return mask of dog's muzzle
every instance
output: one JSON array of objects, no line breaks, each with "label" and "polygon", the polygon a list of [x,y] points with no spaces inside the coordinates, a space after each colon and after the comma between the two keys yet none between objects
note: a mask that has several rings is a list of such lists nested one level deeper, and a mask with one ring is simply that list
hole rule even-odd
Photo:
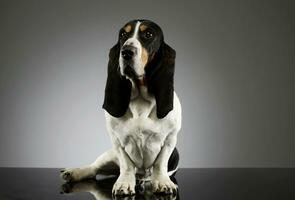
[{"label": "dog's muzzle", "polygon": [[127,61],[131,60],[136,54],[137,53],[136,48],[130,45],[126,45],[122,47],[121,53],[124,60]]},{"label": "dog's muzzle", "polygon": [[137,48],[131,45],[124,45],[121,50],[121,55],[123,63],[123,70],[124,74],[130,77],[136,76],[135,75],[136,73],[134,68],[136,56],[137,56]]}]

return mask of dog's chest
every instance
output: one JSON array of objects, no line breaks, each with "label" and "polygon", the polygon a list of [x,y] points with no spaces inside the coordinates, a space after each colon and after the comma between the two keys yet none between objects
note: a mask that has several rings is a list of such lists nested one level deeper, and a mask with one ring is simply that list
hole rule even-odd
[{"label": "dog's chest", "polygon": [[167,119],[158,119],[156,112],[156,103],[154,97],[149,95],[145,87],[141,87],[140,90],[136,90],[133,87],[132,97],[129,103],[129,107],[127,111],[123,117],[117,118],[112,117],[107,114],[107,118],[108,126],[112,135],[112,139],[115,145],[123,147],[124,150],[128,155],[137,168],[142,169],[146,169],[151,167],[156,159],[164,143],[167,136],[170,132],[171,126],[171,120]]},{"label": "dog's chest", "polygon": [[162,128],[161,124],[156,121],[155,106],[154,102],[147,101],[142,98],[140,98],[131,101],[129,107],[132,116],[126,124],[129,130],[125,132],[124,142],[125,150],[133,161],[138,167],[147,168],[152,165],[157,156],[160,151],[161,147],[163,143],[164,137],[161,130]]},{"label": "dog's chest", "polygon": [[141,126],[142,122],[135,122],[134,120],[134,124],[138,124],[138,126],[134,126],[134,129],[130,130],[130,132],[126,133],[124,141],[124,148],[126,152],[138,168],[148,168],[153,165],[154,162],[159,152],[160,152],[164,137],[159,132],[155,132],[152,130],[147,129],[146,125],[142,125]]}]

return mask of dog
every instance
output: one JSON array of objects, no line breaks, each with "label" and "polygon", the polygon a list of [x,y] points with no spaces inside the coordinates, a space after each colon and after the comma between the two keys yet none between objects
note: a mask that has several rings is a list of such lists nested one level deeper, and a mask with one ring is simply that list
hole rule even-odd
[{"label": "dog", "polygon": [[164,42],[164,36],[160,26],[149,20],[140,19],[129,21],[120,29],[117,43],[110,49],[104,100],[102,108],[105,110],[106,126],[112,142],[113,147],[98,157],[92,164],[78,168],[66,168],[61,170],[61,178],[68,182],[79,181],[86,178],[90,178],[94,177],[98,174],[104,174],[108,175],[113,174],[118,176],[112,190],[113,195],[134,195],[136,183],[146,181],[150,182],[154,193],[158,193],[173,194],[177,192],[177,185],[170,180],[170,176],[174,174],[178,168],[179,156],[176,146],[178,133],[181,128],[181,105],[178,96],[174,90],[175,52],[169,45]]}]

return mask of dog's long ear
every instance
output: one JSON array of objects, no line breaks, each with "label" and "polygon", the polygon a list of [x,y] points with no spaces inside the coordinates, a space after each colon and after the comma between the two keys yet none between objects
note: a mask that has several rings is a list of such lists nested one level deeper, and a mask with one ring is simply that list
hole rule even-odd
[{"label": "dog's long ear", "polygon": [[120,50],[119,43],[116,44],[116,45],[111,48],[109,53],[108,72],[107,82],[106,84],[105,91],[104,102],[102,107],[111,115],[115,117],[119,117],[123,116],[126,112],[127,111],[130,100],[131,92],[131,87],[132,85],[130,81],[120,74],[119,67],[119,56]]},{"label": "dog's long ear", "polygon": [[174,49],[173,49],[163,41],[158,52],[154,56],[153,60],[151,61],[145,69],[146,71],[146,77],[148,88],[148,92],[154,95],[156,100],[157,116],[159,119],[163,118],[173,109],[174,87],[174,81],[175,59],[176,54]]}]

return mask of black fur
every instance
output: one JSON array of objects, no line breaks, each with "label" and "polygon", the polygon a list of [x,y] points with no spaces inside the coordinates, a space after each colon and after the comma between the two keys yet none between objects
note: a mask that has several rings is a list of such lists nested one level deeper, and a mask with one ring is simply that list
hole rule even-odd
[{"label": "black fur", "polygon": [[157,117],[160,119],[165,117],[173,108],[174,90],[174,76],[175,64],[174,66],[175,60],[175,51],[163,41],[158,52],[155,55],[153,60],[145,67],[147,84],[149,93],[154,95],[156,100],[157,113]]},{"label": "black fur", "polygon": [[[156,100],[157,116],[160,119],[165,117],[173,108],[174,86],[173,88],[175,56],[175,51],[165,43],[163,33],[160,27],[151,21],[145,20],[140,20],[142,24],[148,25],[150,31],[154,31],[155,36],[152,40],[146,39],[142,35],[139,35],[139,39],[143,47],[148,51],[149,57],[147,66],[145,68],[145,77],[147,82],[148,92],[154,96]],[[108,68],[108,76],[105,91],[105,97],[103,107],[108,113],[115,117],[121,117],[126,113],[130,101],[131,91],[131,82],[119,73],[119,55],[121,47],[131,34],[131,33],[121,38],[122,28],[119,33],[118,43],[110,50]],[[134,27],[137,20],[134,20],[127,23]]]},{"label": "black fur", "polygon": [[175,170],[178,166],[179,160],[179,154],[177,149],[175,147],[172,153],[169,158],[168,165],[168,172],[171,171]]},{"label": "black fur", "polygon": [[131,90],[131,83],[126,77],[122,76],[118,70],[119,60],[119,56],[120,48],[118,42],[116,45],[111,48],[109,53],[108,74],[107,81],[105,89],[105,95],[104,99],[103,108],[110,114],[115,117],[119,117],[123,116],[126,112],[127,111],[130,100]]}]

